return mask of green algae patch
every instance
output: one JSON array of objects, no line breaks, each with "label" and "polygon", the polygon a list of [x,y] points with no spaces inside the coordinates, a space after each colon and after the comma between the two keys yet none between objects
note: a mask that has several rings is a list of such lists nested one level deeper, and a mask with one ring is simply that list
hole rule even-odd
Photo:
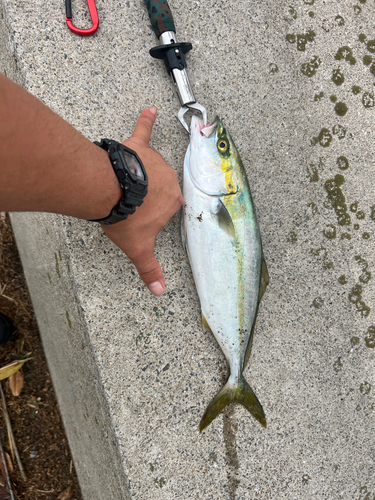
[{"label": "green algae patch", "polygon": [[356,262],[357,260],[358,265],[360,265],[362,270],[362,274],[360,275],[359,280],[361,283],[366,284],[370,281],[372,277],[371,272],[368,271],[368,264],[365,259],[364,259],[359,255],[358,254],[355,258]]},{"label": "green algae patch", "polygon": [[348,282],[346,277],[345,275],[341,275],[338,279],[339,283],[343,285],[344,285]]},{"label": "green algae patch", "polygon": [[336,238],[336,234],[337,234],[335,225],[329,224],[323,231],[324,236],[328,239],[332,239]]},{"label": "green algae patch", "polygon": [[343,139],[346,135],[346,128],[341,125],[335,125],[332,129],[332,133],[337,136],[339,140]]},{"label": "green algae patch", "polygon": [[372,386],[367,382],[365,382],[360,385],[360,390],[361,394],[366,395],[368,395],[370,393]]},{"label": "green algae patch", "polygon": [[367,331],[367,334],[365,338],[365,342],[367,347],[371,348],[375,348],[375,326],[370,326]]},{"label": "green algae patch", "polygon": [[322,262],[323,268],[327,270],[329,269],[333,269],[334,267],[333,262],[329,261],[328,259],[328,255],[327,251],[325,247],[323,247],[316,249],[312,249],[310,250],[310,254],[312,255]]},{"label": "green algae patch", "polygon": [[363,64],[367,66],[369,66],[372,62],[372,57],[369,55],[365,55],[363,58]]},{"label": "green algae patch", "polygon": [[367,317],[370,313],[371,310],[369,306],[366,305],[362,299],[362,293],[363,289],[361,285],[360,284],[356,284],[352,289],[349,295],[349,301],[354,304],[355,304],[357,311],[360,312],[361,316],[363,317]]},{"label": "green algae patch", "polygon": [[319,162],[315,163],[310,163],[306,168],[307,172],[310,182],[315,182],[319,181],[319,173],[323,171],[325,168],[325,164],[322,158],[319,158]]},{"label": "green algae patch", "polygon": [[321,63],[321,59],[317,56],[314,56],[310,61],[302,64],[301,68],[301,72],[306,76],[310,77],[314,76]]},{"label": "green algae patch", "polygon": [[302,484],[304,485],[308,485],[309,482],[311,478],[308,474],[304,474],[302,477]]},{"label": "green algae patch", "polygon": [[313,300],[313,306],[317,309],[321,309],[323,307],[324,303],[324,299],[322,297],[318,297]]},{"label": "green algae patch", "polygon": [[369,92],[365,92],[362,97],[362,103],[365,108],[370,108],[374,107],[374,102],[375,104],[373,93]]},{"label": "green algae patch", "polygon": [[353,336],[350,340],[352,347],[354,347],[360,343],[360,341],[359,337]]},{"label": "green algae patch", "polygon": [[345,197],[340,187],[344,183],[345,179],[341,174],[337,174],[334,179],[328,179],[325,183],[325,188],[327,192],[329,201],[331,205],[334,209],[336,213],[339,225],[343,226],[350,225],[351,221],[350,215],[347,210],[347,206],[345,202]]},{"label": "green algae patch", "polygon": [[319,143],[322,147],[329,147],[333,137],[329,129],[325,128],[322,128],[319,134],[317,139]]},{"label": "green algae patch", "polygon": [[345,170],[349,168],[349,163],[348,159],[344,156],[341,156],[337,158],[336,163],[339,169],[341,170]]},{"label": "green algae patch", "polygon": [[277,64],[273,63],[270,63],[269,66],[270,72],[273,74],[277,73],[279,70]]},{"label": "green algae patch", "polygon": [[287,241],[293,244],[297,242],[297,234],[293,231],[291,231],[288,236],[287,239]]},{"label": "green algae patch", "polygon": [[158,478],[154,479],[154,483],[155,487],[161,488],[166,484],[166,480],[162,477],[160,478]]},{"label": "green algae patch", "polygon": [[286,35],[286,40],[290,43],[296,43],[297,45],[297,50],[300,51],[304,51],[306,50],[306,46],[308,42],[313,42],[316,36],[316,35],[315,31],[311,30],[309,30],[305,33],[300,33],[298,34],[290,33]]},{"label": "green algae patch", "polygon": [[348,46],[344,46],[340,48],[339,49],[336,54],[335,57],[336,60],[344,60],[348,62],[352,65],[356,64],[356,60],[353,56],[353,52],[352,49]]},{"label": "green algae patch", "polygon": [[348,109],[346,104],[343,102],[338,102],[335,106],[335,111],[338,116],[344,116],[347,112]]},{"label": "green algae patch", "polygon": [[333,368],[336,373],[338,373],[343,369],[343,365],[341,359],[342,358],[338,358],[338,360],[334,363]]},{"label": "green algae patch", "polygon": [[334,71],[333,69],[332,81],[338,86],[342,85],[344,83],[345,79],[344,75],[340,69],[335,69]]}]

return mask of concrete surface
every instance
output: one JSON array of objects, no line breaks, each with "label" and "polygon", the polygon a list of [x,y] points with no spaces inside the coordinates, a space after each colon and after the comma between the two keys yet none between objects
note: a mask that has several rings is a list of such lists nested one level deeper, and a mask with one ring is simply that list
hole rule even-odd
[{"label": "concrete surface", "polygon": [[[227,366],[212,336],[201,333],[199,305],[187,259],[179,240],[179,216],[174,217],[157,240],[156,252],[166,275],[167,291],[160,300],[149,295],[130,262],[92,224],[44,214],[13,214],[12,220],[85,500],[134,498],[143,500],[198,499],[375,499],[375,385],[374,253],[375,203],[373,179],[375,171],[374,120],[375,44],[373,0],[213,1],[197,2],[170,1],[180,41],[192,41],[194,49],[188,56],[188,72],[198,100],[206,106],[211,120],[218,112],[233,135],[247,170],[260,224],[270,283],[259,312],[251,360],[245,374],[267,412],[268,429],[264,430],[242,407],[230,407],[200,436],[197,427],[203,411],[226,377]],[[151,59],[147,51],[156,44],[142,1],[97,2],[101,24],[98,33],[90,38],[77,38],[64,25],[64,2],[30,2],[1,0],[2,44],[0,66],[92,140],[108,136],[119,140],[130,135],[139,111],[152,104],[160,109],[151,144],[181,173],[188,137],[176,119],[179,103],[162,63]],[[84,1],[74,2],[75,23],[87,22]]]}]

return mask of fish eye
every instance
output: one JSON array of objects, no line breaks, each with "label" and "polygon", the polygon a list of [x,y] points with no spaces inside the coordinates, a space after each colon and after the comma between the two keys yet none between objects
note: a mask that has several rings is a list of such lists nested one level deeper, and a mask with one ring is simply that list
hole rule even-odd
[{"label": "fish eye", "polygon": [[223,153],[225,153],[228,149],[229,146],[226,140],[221,139],[220,141],[219,139],[217,146],[219,151]]}]

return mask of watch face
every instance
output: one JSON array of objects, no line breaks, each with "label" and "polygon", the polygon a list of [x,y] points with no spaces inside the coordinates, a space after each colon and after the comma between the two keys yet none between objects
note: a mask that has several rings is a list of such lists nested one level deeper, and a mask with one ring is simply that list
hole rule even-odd
[{"label": "watch face", "polygon": [[128,168],[133,175],[139,179],[144,181],[145,180],[145,176],[143,172],[140,164],[136,157],[126,151],[123,151],[122,153],[125,159]]}]

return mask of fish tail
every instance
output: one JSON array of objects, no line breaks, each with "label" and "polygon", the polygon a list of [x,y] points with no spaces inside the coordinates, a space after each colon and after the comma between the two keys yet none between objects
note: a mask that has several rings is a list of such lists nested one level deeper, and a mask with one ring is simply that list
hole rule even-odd
[{"label": "fish tail", "polygon": [[210,402],[203,415],[199,426],[199,431],[202,432],[221,412],[226,406],[232,403],[241,403],[263,427],[267,428],[266,418],[262,407],[254,392],[242,375],[241,376],[236,385],[229,379],[212,401]]}]

